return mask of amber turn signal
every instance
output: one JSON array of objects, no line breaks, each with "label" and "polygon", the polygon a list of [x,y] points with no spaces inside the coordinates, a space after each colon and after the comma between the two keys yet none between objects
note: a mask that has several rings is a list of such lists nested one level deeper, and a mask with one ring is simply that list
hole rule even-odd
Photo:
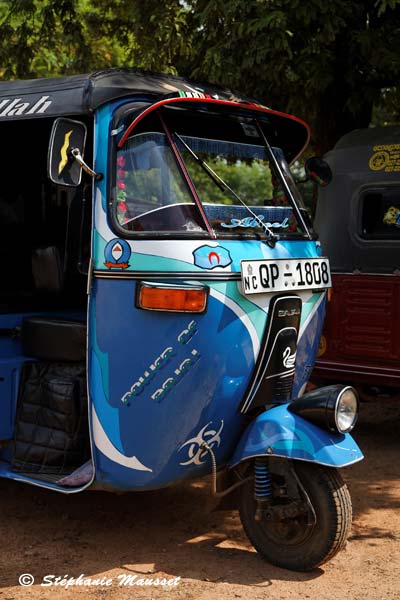
[{"label": "amber turn signal", "polygon": [[143,309],[159,311],[182,312],[201,313],[205,311],[207,303],[208,287],[156,285],[143,283],[139,285],[137,306]]}]

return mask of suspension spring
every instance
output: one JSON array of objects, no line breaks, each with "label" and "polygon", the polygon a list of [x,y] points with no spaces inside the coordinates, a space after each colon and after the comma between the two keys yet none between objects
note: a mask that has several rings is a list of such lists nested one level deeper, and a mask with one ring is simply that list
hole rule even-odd
[{"label": "suspension spring", "polygon": [[270,498],[272,490],[271,489],[271,479],[269,471],[267,464],[267,458],[263,457],[257,457],[255,460],[255,477],[254,481],[255,489],[255,500],[265,500]]}]

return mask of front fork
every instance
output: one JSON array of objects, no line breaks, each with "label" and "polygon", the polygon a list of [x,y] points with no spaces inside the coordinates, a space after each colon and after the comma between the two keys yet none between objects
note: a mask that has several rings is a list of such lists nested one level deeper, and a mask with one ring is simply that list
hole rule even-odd
[{"label": "front fork", "polygon": [[307,515],[307,525],[312,526],[316,521],[316,516],[314,508],[308,495],[293,466],[288,460],[275,460],[274,471],[284,479],[285,483],[284,487],[278,487],[276,491],[277,496],[286,500],[282,503],[274,504],[274,498],[271,473],[269,467],[269,457],[260,456],[255,458],[254,467],[254,495],[256,502],[255,520],[259,522],[266,520],[279,520],[297,517],[303,515]]},{"label": "front fork", "polygon": [[255,516],[255,521],[263,521],[264,515],[272,501],[272,484],[270,472],[268,466],[268,457],[255,457],[254,474],[254,494],[257,505]]}]

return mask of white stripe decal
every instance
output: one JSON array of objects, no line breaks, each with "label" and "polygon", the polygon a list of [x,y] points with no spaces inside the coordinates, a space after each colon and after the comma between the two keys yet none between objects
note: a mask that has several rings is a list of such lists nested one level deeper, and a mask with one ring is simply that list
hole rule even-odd
[{"label": "white stripe decal", "polygon": [[258,337],[257,332],[253,324],[250,319],[244,311],[239,305],[224,294],[210,287],[210,295],[217,299],[233,311],[238,317],[246,328],[248,332],[252,342],[254,358],[254,361],[256,361],[259,353],[260,347],[260,342]]},{"label": "white stripe decal", "polygon": [[95,445],[106,457],[116,463],[131,469],[152,472],[152,470],[144,465],[134,456],[130,457],[126,456],[116,449],[107,436],[101,424],[93,406],[92,413],[92,423],[93,437]]},{"label": "white stripe decal", "polygon": [[320,295],[319,299],[318,299],[305,320],[302,325],[301,325],[297,343],[299,343],[300,340],[311,320],[314,316],[315,314],[318,310],[321,304],[324,299],[326,292],[324,292],[324,293]]}]

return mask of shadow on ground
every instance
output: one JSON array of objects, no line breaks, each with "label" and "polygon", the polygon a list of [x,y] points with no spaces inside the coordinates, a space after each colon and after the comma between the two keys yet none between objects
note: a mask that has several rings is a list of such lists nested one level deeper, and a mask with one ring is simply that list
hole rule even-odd
[{"label": "shadow on ground", "polygon": [[[116,568],[125,573],[160,573],[205,581],[236,583],[269,587],[271,580],[306,581],[318,577],[323,573],[322,569],[306,574],[294,573],[276,568],[261,560],[249,544],[243,532],[236,511],[215,511],[215,501],[211,498],[208,481],[204,480],[156,492],[118,495],[101,492],[88,492],[67,496],[3,479],[0,483],[2,510],[0,534],[7,557],[0,567],[0,588],[17,585],[18,574],[27,572],[40,578],[48,574],[93,576]],[[400,508],[400,496],[392,493],[393,483],[398,481],[400,456],[400,405],[388,403],[382,406],[364,405],[355,437],[365,453],[366,460],[346,470],[345,476],[353,497],[355,521],[352,539],[387,537],[391,533],[377,528],[361,526],[358,521],[372,508],[376,510]]]}]

